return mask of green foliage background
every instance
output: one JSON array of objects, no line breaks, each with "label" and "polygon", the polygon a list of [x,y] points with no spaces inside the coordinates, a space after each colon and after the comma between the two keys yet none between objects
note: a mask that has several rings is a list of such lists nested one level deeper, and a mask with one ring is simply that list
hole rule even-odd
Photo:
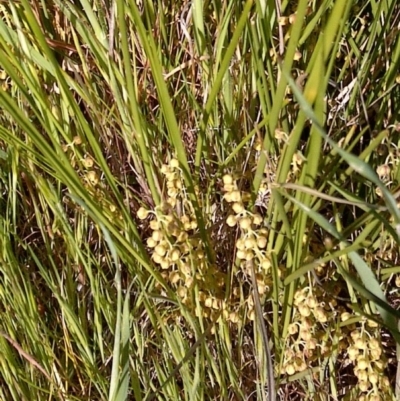
[{"label": "green foliage background", "polygon": [[0,1],[0,191],[0,398],[6,400],[250,400],[395,400],[399,395],[397,378],[398,304],[399,163],[400,6],[396,0],[246,1],[80,0]]}]

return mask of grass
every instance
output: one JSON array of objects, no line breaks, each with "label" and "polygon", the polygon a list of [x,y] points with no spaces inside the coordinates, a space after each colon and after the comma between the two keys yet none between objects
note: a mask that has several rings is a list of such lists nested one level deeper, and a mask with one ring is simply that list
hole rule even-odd
[{"label": "grass", "polygon": [[397,0],[295,2],[159,1],[108,0],[0,2],[0,189],[0,400],[356,400],[399,400],[400,392],[398,369],[399,226],[399,90],[400,42],[398,32],[400,9]]}]

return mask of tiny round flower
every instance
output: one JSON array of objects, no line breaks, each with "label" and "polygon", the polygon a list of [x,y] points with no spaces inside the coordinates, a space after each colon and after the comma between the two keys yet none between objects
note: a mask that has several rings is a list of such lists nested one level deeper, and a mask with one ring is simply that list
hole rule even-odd
[{"label": "tiny round flower", "polygon": [[179,161],[177,159],[173,158],[174,159],[171,159],[169,164],[171,168],[178,168],[179,166]]},{"label": "tiny round flower", "polygon": [[310,316],[311,312],[309,307],[307,305],[303,304],[298,306],[299,312],[301,316],[306,317]]},{"label": "tiny round flower", "polygon": [[374,328],[378,327],[378,323],[373,320],[367,320],[367,326],[371,328]]},{"label": "tiny round flower", "polygon": [[257,244],[255,239],[253,237],[249,237],[244,240],[245,249],[253,249],[255,248]]},{"label": "tiny round flower", "polygon": [[159,255],[157,253],[153,253],[152,258],[153,259],[155,263],[160,264],[162,262],[163,258]]},{"label": "tiny round flower", "polygon": [[168,189],[167,193],[170,198],[176,198],[179,193],[179,191],[175,188],[172,188]]},{"label": "tiny round flower", "polygon": [[[153,231],[158,230],[160,229],[160,225],[158,221],[156,220],[151,220],[149,226],[150,224],[150,227]],[[149,212],[144,209],[142,210],[145,210],[147,213],[146,218]],[[140,218],[139,215],[138,217]]]},{"label": "tiny round flower", "polygon": [[293,60],[294,59],[296,61],[300,60],[302,57],[302,55],[300,51],[298,50],[296,50],[294,56]]},{"label": "tiny round flower", "polygon": [[184,298],[187,296],[187,288],[186,288],[182,286],[177,289],[177,293],[179,297]]},{"label": "tiny round flower", "polygon": [[307,342],[306,344],[306,348],[310,350],[315,350],[317,347],[317,340],[315,338],[310,338]]},{"label": "tiny round flower", "polygon": [[350,346],[348,349],[348,355],[350,360],[354,362],[357,358],[359,354],[359,350],[355,347],[354,346]]},{"label": "tiny round flower", "polygon": [[235,202],[232,206],[233,211],[237,214],[239,214],[243,212],[244,211],[244,207],[242,203],[240,202]]},{"label": "tiny round flower", "polygon": [[240,191],[236,190],[235,190],[231,192],[231,196],[232,202],[241,202],[241,195]]},{"label": "tiny round flower", "polygon": [[251,250],[247,250],[246,252],[245,250],[245,259],[246,261],[250,261],[254,259],[254,254]]},{"label": "tiny round flower", "polygon": [[249,320],[254,321],[255,317],[255,313],[254,309],[252,309],[248,311],[248,316]]},{"label": "tiny round flower", "polygon": [[373,372],[372,372],[368,375],[368,379],[371,384],[377,384],[379,379],[379,377],[377,373]]},{"label": "tiny round flower", "polygon": [[305,295],[305,291],[301,289],[299,290],[297,290],[294,295],[294,299],[298,301],[299,302],[303,302],[306,297]]},{"label": "tiny round flower", "polygon": [[192,285],[194,281],[193,277],[186,277],[185,279],[185,283],[184,283],[186,288],[190,288]]},{"label": "tiny round flower", "polygon": [[181,223],[185,225],[186,223],[190,223],[190,217],[188,215],[184,214],[185,215],[182,215],[180,219]]},{"label": "tiny round flower", "polygon": [[307,364],[300,358],[296,358],[294,362],[295,367],[297,372],[302,372],[307,369]]},{"label": "tiny round flower", "polygon": [[74,136],[73,140],[73,144],[76,145],[80,145],[82,144],[82,140],[80,136]]},{"label": "tiny round flower", "polygon": [[271,262],[269,258],[268,257],[264,257],[264,259],[262,259],[261,264],[262,269],[266,270],[267,272],[271,267]]},{"label": "tiny round flower", "polygon": [[180,251],[177,249],[173,249],[170,253],[169,255],[172,262],[175,262],[179,260],[181,255]]},{"label": "tiny round flower", "polygon": [[359,337],[361,338],[357,338],[354,343],[355,347],[359,349],[360,350],[365,350],[367,347],[367,345],[363,337]]},{"label": "tiny round flower", "polygon": [[291,323],[288,327],[288,333],[291,335],[297,334],[298,332],[298,325],[295,323]]},{"label": "tiny round flower", "polygon": [[185,242],[188,238],[188,233],[185,231],[181,231],[178,236],[177,238],[177,242],[180,243]]},{"label": "tiny round flower", "polygon": [[94,163],[93,159],[89,156],[87,156],[83,159],[82,163],[84,166],[84,167],[88,169],[93,167]]},{"label": "tiny round flower", "polygon": [[227,191],[227,193],[223,196],[225,197],[223,197],[226,202],[231,203],[233,202],[232,197],[232,193],[231,191]]},{"label": "tiny round flower", "polygon": [[238,250],[236,254],[236,256],[238,259],[245,260],[246,256],[246,251],[244,250]]},{"label": "tiny round flower", "polygon": [[165,175],[166,178],[168,182],[167,181],[167,186],[169,182],[170,187],[173,186],[174,186],[174,182],[178,179],[178,174],[174,172],[167,172]]},{"label": "tiny round flower", "polygon": [[244,250],[245,248],[245,242],[243,238],[239,238],[236,243],[236,248],[239,250]]},{"label": "tiny round flower", "polygon": [[360,357],[357,361],[357,367],[361,370],[363,370],[368,368],[369,364],[368,360],[364,357]]},{"label": "tiny round flower", "polygon": [[180,271],[186,276],[192,275],[191,274],[191,268],[189,264],[184,262],[179,264]]},{"label": "tiny round flower", "polygon": [[341,321],[344,322],[348,320],[351,316],[352,315],[348,312],[343,312],[340,316]]},{"label": "tiny round flower", "polygon": [[278,19],[278,23],[280,26],[284,26],[287,25],[289,20],[288,17],[284,16],[280,16]]},{"label": "tiny round flower", "polygon": [[302,328],[301,329],[299,334],[301,339],[308,342],[312,337],[312,335],[310,331],[306,329]]},{"label": "tiny round flower", "polygon": [[142,207],[140,207],[137,212],[137,217],[141,220],[142,220],[146,219],[149,213],[150,212]]},{"label": "tiny round flower", "polygon": [[355,370],[355,372],[354,372],[356,375],[359,381],[367,381],[368,379],[368,374],[366,370]]},{"label": "tiny round flower", "polygon": [[314,311],[315,318],[321,323],[323,323],[327,322],[327,315],[325,311],[322,307],[316,307]]},{"label": "tiny round flower", "polygon": [[204,305],[208,308],[211,308],[213,303],[213,299],[210,297],[208,297],[205,301]]},{"label": "tiny round flower", "polygon": [[169,280],[172,284],[176,284],[180,279],[180,275],[179,272],[178,272],[174,271],[176,272],[171,272],[169,276]]},{"label": "tiny round flower", "polygon": [[257,245],[260,249],[264,249],[266,247],[267,243],[267,238],[263,236],[258,236],[257,241]]},{"label": "tiny round flower", "polygon": [[199,251],[198,249],[195,253],[195,257],[197,260],[201,260],[204,259],[204,255],[205,256],[203,251],[199,249]]},{"label": "tiny round flower", "polygon": [[149,237],[146,242],[148,247],[151,248],[153,248],[159,243],[152,238],[152,237]]},{"label": "tiny round flower", "polygon": [[248,217],[244,217],[239,220],[239,226],[244,230],[248,230],[251,226],[251,219]]},{"label": "tiny round flower", "polygon": [[380,342],[375,338],[371,338],[368,345],[370,350],[376,349],[380,349],[381,347]]},{"label": "tiny round flower", "polygon": [[229,321],[231,321],[233,323],[238,323],[239,321],[239,316],[237,312],[231,312],[229,315]]},{"label": "tiny round flower", "polygon": [[317,301],[315,297],[311,295],[309,295],[308,297],[307,295],[306,301],[305,301],[308,307],[312,309],[314,309],[317,305]]},{"label": "tiny round flower", "polygon": [[225,174],[222,178],[224,184],[227,185],[232,185],[233,183],[233,179],[232,175],[228,174]]},{"label": "tiny round flower", "polygon": [[162,260],[160,264],[161,269],[166,270],[170,268],[171,264],[171,263],[170,259],[166,258]]},{"label": "tiny round flower", "polygon": [[183,223],[183,226],[184,230],[189,231],[190,231],[192,226],[191,221],[186,221],[181,223]]},{"label": "tiny round flower", "polygon": [[152,239],[153,237],[154,241],[159,242],[163,239],[164,236],[162,232],[158,230],[154,230],[152,234]]},{"label": "tiny round flower", "polygon": [[155,252],[162,257],[166,254],[167,250],[167,248],[162,244],[158,244],[155,248]]},{"label": "tiny round flower", "polygon": [[212,306],[212,308],[216,310],[221,309],[222,303],[223,302],[219,299],[213,299]]},{"label": "tiny round flower", "polygon": [[166,186],[168,187],[166,188],[173,188],[177,187],[175,185],[175,180],[171,180],[173,181],[168,181]]},{"label": "tiny round flower", "polygon": [[89,171],[87,174],[87,180],[94,186],[98,184],[99,180],[99,179],[95,171]]},{"label": "tiny round flower", "polygon": [[162,174],[166,175],[166,174],[170,173],[170,167],[168,165],[164,164],[160,167],[162,168],[160,169]]},{"label": "tiny round flower", "polygon": [[285,359],[286,361],[290,361],[291,360],[296,356],[295,352],[292,349],[288,348],[290,349],[285,349],[284,353]]},{"label": "tiny round flower", "polygon": [[295,374],[296,370],[294,365],[292,364],[288,364],[287,366],[286,364],[285,370],[288,375],[292,375]]},{"label": "tiny round flower", "polygon": [[376,171],[379,177],[381,178],[388,177],[390,174],[390,166],[386,164],[384,164],[379,166],[378,166]]},{"label": "tiny round flower", "polygon": [[379,359],[374,361],[374,366],[375,370],[382,372],[386,367],[387,365],[387,363],[381,359]]},{"label": "tiny round flower", "polygon": [[390,382],[387,376],[382,376],[381,379],[381,384],[383,388],[389,388],[390,384]]},{"label": "tiny round flower", "polygon": [[263,221],[263,219],[261,215],[257,213],[253,215],[253,223],[256,225],[260,225]]},{"label": "tiny round flower", "polygon": [[381,348],[377,348],[375,349],[370,349],[370,356],[371,360],[375,361],[379,360],[382,354],[382,350]]},{"label": "tiny round flower", "polygon": [[231,227],[234,227],[236,225],[237,221],[237,217],[233,215],[229,215],[226,221],[227,225]]},{"label": "tiny round flower", "polygon": [[232,201],[227,199],[231,199],[231,193],[234,189],[235,191],[235,186],[232,184],[225,184],[223,188],[224,191],[227,192],[224,197],[225,199],[228,203]]},{"label": "tiny round flower", "polygon": [[368,391],[368,390],[370,386],[370,384],[366,381],[360,381],[358,384],[360,390],[364,392]]}]

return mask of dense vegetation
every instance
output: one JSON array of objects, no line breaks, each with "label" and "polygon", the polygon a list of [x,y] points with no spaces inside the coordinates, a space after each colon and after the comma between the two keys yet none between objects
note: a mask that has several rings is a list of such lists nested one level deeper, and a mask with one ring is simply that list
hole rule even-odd
[{"label": "dense vegetation", "polygon": [[400,400],[400,376],[396,379],[400,339],[398,328],[400,211],[397,202],[400,192],[400,89],[400,5],[397,0],[322,0],[318,1],[138,0],[1,0],[0,5],[0,331],[0,399],[5,400],[371,400]]}]

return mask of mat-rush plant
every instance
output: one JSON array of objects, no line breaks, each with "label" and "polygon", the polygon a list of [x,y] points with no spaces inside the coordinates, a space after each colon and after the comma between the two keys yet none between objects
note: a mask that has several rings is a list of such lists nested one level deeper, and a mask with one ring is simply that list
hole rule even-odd
[{"label": "mat-rush plant", "polygon": [[0,395],[2,399],[124,400],[243,400],[247,399],[290,400],[393,400],[400,391],[395,377],[396,365],[398,258],[399,111],[398,67],[400,63],[399,6],[395,0],[377,1],[266,2],[257,0],[244,2],[135,2],[131,0],[28,1],[0,2],[0,60],[2,88],[0,92],[1,233],[0,276]]}]

